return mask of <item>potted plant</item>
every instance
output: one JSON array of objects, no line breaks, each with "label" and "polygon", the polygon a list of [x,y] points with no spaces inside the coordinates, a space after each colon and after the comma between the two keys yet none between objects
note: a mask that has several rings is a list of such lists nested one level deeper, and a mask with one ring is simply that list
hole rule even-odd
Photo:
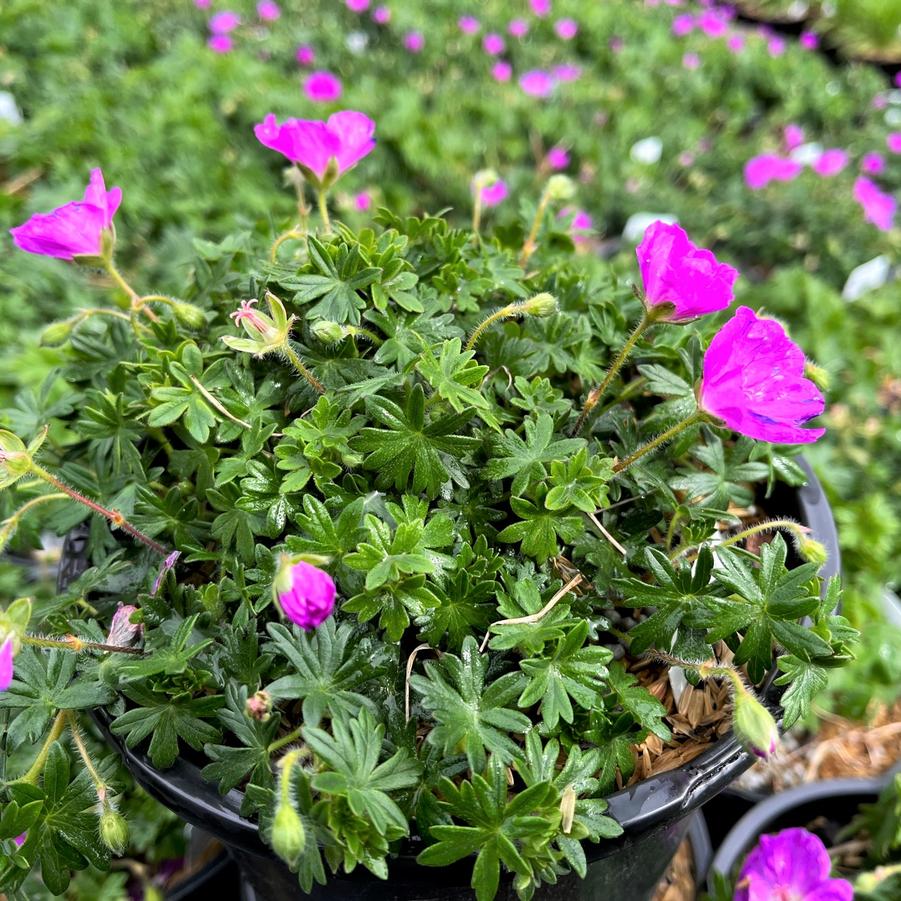
[{"label": "potted plant", "polygon": [[[526,227],[490,236],[454,228],[442,217],[399,219],[385,209],[359,234],[328,221],[328,191],[339,176],[373,149],[373,122],[348,111],[321,122],[264,120],[259,141],[283,153],[318,194],[318,231],[303,200],[298,222],[261,254],[255,234],[197,245],[198,259],[184,298],[140,294],[115,267],[113,218],[122,194],[94,172],[85,198],[13,230],[19,247],[107,270],[117,306],[92,308],[49,327],[45,340],[63,344],[61,380],[19,400],[19,433],[0,431],[0,484],[22,504],[2,524],[7,541],[26,520],[70,535],[58,599],[39,608],[20,598],[0,613],[0,709],[6,710],[2,886],[13,890],[36,865],[51,893],[64,892],[71,869],[104,862],[107,849],[122,847],[125,829],[102,761],[93,760],[81,736],[78,711],[89,711],[141,784],[173,808],[233,846],[251,896],[458,898],[528,897],[557,883],[632,901],[649,894],[696,808],[779,741],[774,714],[787,726],[807,709],[828,668],[846,661],[853,631],[834,611],[840,591],[834,578],[821,598],[826,534],[789,516],[800,500],[780,500],[778,484],[802,484],[806,473],[783,445],[809,443],[823,432],[803,425],[824,409],[816,373],[778,323],[740,307],[717,332],[709,322],[732,303],[736,272],[673,225],[652,224],[638,248],[642,289],[622,289],[598,259],[574,251],[567,219],[555,215],[575,189],[566,177],[551,176]],[[667,674],[681,672],[681,691],[731,703],[734,736],[672,737]],[[476,226],[500,192],[496,174],[475,177]],[[661,775],[660,748],[678,744],[683,764]]]}]

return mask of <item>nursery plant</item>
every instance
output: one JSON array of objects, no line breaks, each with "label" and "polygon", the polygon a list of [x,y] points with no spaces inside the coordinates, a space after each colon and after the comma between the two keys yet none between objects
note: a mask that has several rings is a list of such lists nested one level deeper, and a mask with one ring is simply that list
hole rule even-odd
[{"label": "nursery plant", "polygon": [[[119,269],[114,217],[129,196],[92,170],[85,196],[12,229],[17,247],[92,271],[112,297],[47,326],[45,340],[60,347],[61,365],[41,391],[17,400],[14,430],[0,431],[0,484],[19,504],[2,525],[2,539],[36,543],[40,527],[64,534],[85,523],[90,567],[50,600],[16,599],[0,613],[0,709],[3,713],[0,889],[14,893],[35,867],[50,893],[63,894],[74,870],[106,866],[128,834],[110,779],[110,761],[90,752],[83,735],[95,717],[161,771],[187,758],[221,791],[243,790],[242,810],[307,891],[336,872],[364,868],[387,880],[396,855],[415,854],[422,868],[472,861],[471,885],[480,901],[494,898],[503,875],[522,899],[571,872],[585,876],[589,846],[616,838],[622,827],[606,814],[605,795],[631,780],[637,747],[650,736],[669,743],[668,710],[646,686],[641,673],[679,669],[691,683],[728,685],[734,733],[754,756],[771,758],[783,728],[804,715],[831,668],[847,662],[855,632],[836,611],[840,586],[818,579],[825,549],[803,525],[767,507],[774,484],[805,479],[793,455],[824,432],[806,424],[824,410],[820,374],[777,321],[731,305],[738,272],[675,226],[655,221],[644,234],[631,284],[619,283],[597,257],[579,252],[570,229],[573,183],[557,174],[523,204],[524,217],[497,230],[452,227],[443,216],[402,217],[382,208],[371,227],[352,230],[329,208],[337,180],[373,151],[375,123],[362,113],[341,110],[324,121],[266,118],[255,129],[259,141],[291,162],[298,220],[263,246],[255,233],[195,244],[198,259],[180,297],[144,292]],[[490,202],[498,177],[486,171],[473,178],[474,209]],[[765,682],[775,675],[780,691],[761,701]]]}]

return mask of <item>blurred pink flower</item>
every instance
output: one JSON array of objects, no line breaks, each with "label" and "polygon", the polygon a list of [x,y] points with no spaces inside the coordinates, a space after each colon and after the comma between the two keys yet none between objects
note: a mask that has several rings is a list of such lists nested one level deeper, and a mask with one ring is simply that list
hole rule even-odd
[{"label": "blurred pink flower", "polygon": [[586,211],[571,207],[566,207],[557,214],[557,219],[561,220],[571,217],[569,224],[569,230],[570,236],[574,244],[579,245],[583,245],[588,242],[590,236],[587,234],[593,230],[593,221],[591,216]]},{"label": "blurred pink flower", "polygon": [[216,35],[227,34],[232,31],[240,25],[241,20],[239,15],[232,11],[221,11],[213,15],[209,21],[209,28],[212,34]]},{"label": "blurred pink flower", "polygon": [[893,132],[887,136],[886,140],[888,148],[891,152],[896,154],[901,153],[901,132]]},{"label": "blurred pink flower", "polygon": [[403,44],[406,50],[414,54],[420,53],[424,47],[425,39],[422,33],[417,31],[410,31],[403,37]]},{"label": "blurred pink flower", "polygon": [[389,23],[391,19],[391,11],[389,7],[383,5],[377,7],[373,10],[372,17],[375,22],[380,25],[384,25]]},{"label": "blurred pink flower", "polygon": [[872,104],[872,108],[880,110],[886,108],[888,101],[886,97],[881,94],[879,94],[873,97]]},{"label": "blurred pink flower", "polygon": [[783,137],[785,146],[787,150],[791,151],[803,144],[805,140],[805,135],[803,129],[798,125],[794,123],[790,123],[783,128]]},{"label": "blurred pink flower", "polygon": [[625,43],[621,37],[615,36],[609,39],[608,45],[610,49],[614,54],[618,54],[624,49]]},{"label": "blurred pink flower", "polygon": [[708,10],[700,15],[697,21],[697,25],[707,36],[716,38],[724,36],[727,30],[727,18],[718,10]]},{"label": "blurred pink flower", "polygon": [[745,37],[740,34],[731,34],[727,41],[727,49],[734,54],[737,54],[742,52],[745,46]]},{"label": "blurred pink flower", "polygon": [[884,157],[878,152],[865,153],[862,158],[861,163],[861,170],[870,174],[880,174],[885,170],[886,166]]},{"label": "blurred pink flower", "polygon": [[815,442],[826,432],[823,428],[802,428],[806,422],[823,412],[824,400],[817,386],[804,376],[805,356],[776,320],[758,317],[749,307],[739,307],[734,315],[713,338],[704,356],[703,373],[699,394],[699,407],[723,422],[729,429],[755,439],[780,444],[802,444]]},{"label": "blurred pink flower", "polygon": [[754,190],[761,189],[773,181],[780,181],[787,182],[796,178],[803,169],[803,165],[796,161],[773,154],[764,154],[752,158],[745,164],[744,175],[747,185]]},{"label": "blurred pink flower", "polygon": [[7,637],[0,647],[0,692],[6,691],[9,687],[12,681],[14,674],[14,654],[13,641],[12,637]]},{"label": "blurred pink flower", "polygon": [[531,70],[522,74],[519,79],[519,84],[522,90],[527,94],[534,97],[543,98],[550,96],[555,86],[555,80],[549,73],[543,70]]},{"label": "blurred pink flower", "polygon": [[101,168],[95,168],[91,172],[82,200],[67,203],[47,213],[35,213],[23,224],[10,230],[15,245],[27,252],[71,261],[75,256],[99,256],[102,251],[103,232],[112,228],[113,219],[122,199],[122,188],[114,187],[107,192]]},{"label": "blurred pink flower", "polygon": [[697,53],[691,52],[683,54],[682,65],[689,70],[695,70],[699,68],[701,64],[701,60]]},{"label": "blurred pink flower", "polygon": [[786,46],[786,42],[783,38],[776,36],[771,36],[768,41],[768,51],[771,56],[776,57],[780,56],[785,52]]},{"label": "blurred pink flower", "polygon": [[864,177],[858,177],[854,183],[853,198],[863,207],[865,219],[881,230],[888,231],[892,228],[897,205],[895,198],[889,194],[882,192],[874,182]]},{"label": "blurred pink flower", "polygon": [[578,24],[574,19],[568,18],[564,18],[557,21],[554,26],[557,36],[563,40],[571,40],[577,36],[579,28]]},{"label": "blurred pink flower", "polygon": [[553,170],[559,170],[564,169],[570,164],[570,157],[569,153],[564,147],[554,146],[547,151],[546,158],[546,163],[549,168]]},{"label": "blurred pink flower", "polygon": [[264,21],[274,21],[280,19],[281,11],[277,3],[272,0],[261,0],[257,4],[256,8],[259,18]]},{"label": "blurred pink flower", "polygon": [[342,84],[339,78],[330,72],[323,70],[319,70],[309,74],[304,81],[303,88],[307,97],[314,102],[332,102],[338,100],[342,93]]},{"label": "blurred pink flower", "polygon": [[837,148],[831,148],[823,151],[817,159],[812,163],[811,167],[815,173],[823,177],[831,177],[838,174],[845,168],[849,161],[848,153],[845,150]]},{"label": "blurred pink flower", "polygon": [[505,48],[505,41],[501,35],[494,33],[487,33],[483,39],[483,49],[488,55],[496,56],[504,52]]},{"label": "blurred pink flower", "polygon": [[672,24],[672,33],[677,36],[681,37],[691,33],[694,29],[696,24],[694,15],[689,14],[681,14],[674,18]]},{"label": "blurred pink flower", "polygon": [[503,83],[510,82],[512,75],[512,67],[510,63],[505,61],[498,61],[492,66],[491,73],[494,80]]},{"label": "blurred pink flower", "polygon": [[217,53],[229,53],[233,48],[233,41],[230,35],[222,34],[214,34],[209,37],[207,41],[207,47]]},{"label": "blurred pink flower", "polygon": [[800,36],[799,41],[802,48],[810,50],[818,49],[819,44],[819,38],[815,33],[808,31],[803,31]]},{"label": "blurred pink flower", "polygon": [[693,165],[695,161],[695,155],[689,151],[685,151],[680,153],[677,159],[680,166],[689,167]]},{"label": "blurred pink flower", "polygon": [[459,18],[458,23],[459,30],[466,34],[472,35],[477,33],[480,29],[480,21],[471,15],[464,15]]},{"label": "blurred pink flower", "polygon": [[572,64],[561,64],[553,68],[551,72],[553,79],[560,83],[568,83],[576,80],[582,75],[582,69],[578,65]]},{"label": "blurred pink flower", "polygon": [[201,9],[205,9],[209,8],[211,4],[211,0],[194,0],[194,4],[196,8]]},{"label": "blurred pink flower", "polygon": [[510,21],[507,31],[510,35],[517,38],[521,38],[527,35],[529,30],[529,25],[526,20],[517,18]]},{"label": "blurred pink flower", "polygon": [[303,66],[311,66],[315,61],[315,51],[310,45],[302,45],[297,48],[296,55],[296,59],[299,64]]},{"label": "blurred pink flower", "polygon": [[365,12],[370,7],[370,0],[345,0],[346,7],[351,11],[357,13]]},{"label": "blurred pink flower", "polygon": [[547,17],[551,11],[551,0],[529,0],[531,9],[534,15],[541,17]]},{"label": "blurred pink flower", "polygon": [[354,205],[357,210],[363,212],[370,210],[372,206],[372,196],[368,191],[364,191],[355,195],[354,200]]},{"label": "blurred pink flower", "polygon": [[506,184],[502,179],[498,178],[492,184],[485,186],[481,189],[481,202],[484,207],[493,207],[498,205],[507,198],[509,192]]},{"label": "blurred pink flower", "polygon": [[17,847],[21,847],[27,839],[27,832],[23,832],[23,833],[15,837],[14,841]]}]

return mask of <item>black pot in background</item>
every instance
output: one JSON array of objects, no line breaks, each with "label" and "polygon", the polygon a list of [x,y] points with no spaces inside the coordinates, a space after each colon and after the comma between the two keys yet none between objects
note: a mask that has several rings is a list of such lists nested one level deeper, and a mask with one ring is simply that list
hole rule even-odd
[{"label": "black pot in background", "polygon": [[735,875],[746,855],[756,844],[760,836],[793,827],[805,827],[820,816],[825,816],[832,822],[845,825],[852,820],[861,804],[874,802],[890,777],[885,775],[876,779],[843,779],[820,781],[802,785],[771,796],[754,806],[740,819],[726,836],[713,858],[708,879],[708,888],[713,891],[713,874]]},{"label": "black pot in background", "polygon": [[[573,874],[537,891],[534,898],[564,901],[644,901],[651,895],[688,830],[692,813],[714,798],[755,761],[731,735],[716,742],[690,763],[610,795],[608,813],[624,827],[622,837],[585,848],[589,866],[585,880]],[[239,815],[242,793],[235,789],[221,797],[215,786],[202,780],[199,766],[180,757],[168,771],[157,771],[143,752],[126,748],[123,741],[109,731],[110,716],[102,709],[94,716],[109,743],[117,750],[136,781],[150,794],[188,822],[209,833],[227,845],[241,870],[243,901],[269,901],[303,897],[294,874],[262,842],[255,823]],[[466,861],[438,869],[419,867],[411,854],[401,854],[389,863],[389,879],[384,883],[359,866],[352,874],[331,874],[325,887],[315,885],[309,897],[321,901],[467,901],[475,897],[469,886],[472,862]],[[769,515],[793,516],[812,530],[812,536],[825,545],[830,557],[822,572],[827,577],[839,572],[839,548],[831,510],[820,485],[805,460],[798,458],[810,481],[800,489],[778,486],[766,504]],[[72,533],[67,539],[60,568],[61,589],[87,567],[86,533]],[[497,901],[515,901],[510,875],[501,880]],[[774,704],[779,694],[771,687],[765,697]]]}]

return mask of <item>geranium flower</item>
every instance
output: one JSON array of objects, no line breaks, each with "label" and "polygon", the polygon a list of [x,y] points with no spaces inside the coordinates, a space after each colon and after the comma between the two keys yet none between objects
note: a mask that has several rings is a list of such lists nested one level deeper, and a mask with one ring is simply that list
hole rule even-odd
[{"label": "geranium flower", "polygon": [[364,12],[369,8],[370,0],[345,0],[346,7],[353,12],[360,13]]},{"label": "geranium flower", "polygon": [[294,623],[304,629],[311,630],[317,627],[330,616],[334,608],[336,592],[335,584],[331,576],[323,570],[305,561],[294,561],[284,556],[279,565],[273,587],[276,600],[284,615]]},{"label": "geranium flower", "polygon": [[790,181],[797,177],[803,169],[803,165],[796,161],[773,154],[764,154],[752,158],[745,164],[744,175],[747,185],[754,190],[761,189],[773,181]]},{"label": "geranium flower", "polygon": [[727,49],[734,54],[741,53],[745,46],[745,37],[740,34],[732,34],[727,40]]},{"label": "geranium flower", "polygon": [[103,249],[103,233],[112,229],[113,218],[121,202],[122,194],[121,188],[115,186],[107,192],[101,168],[96,168],[91,171],[88,185],[81,201],[70,202],[47,213],[36,213],[23,224],[10,230],[14,243],[25,252],[67,260],[71,260],[77,256],[101,256]]},{"label": "geranium flower", "polygon": [[509,193],[507,185],[502,179],[498,178],[490,184],[482,187],[480,192],[481,202],[484,207],[493,207],[499,205],[502,201],[506,199]]},{"label": "geranium flower", "polygon": [[805,31],[800,34],[799,42],[802,48],[810,50],[818,49],[819,44],[819,37],[814,33],[809,31]]},{"label": "geranium flower", "polygon": [[541,18],[549,16],[551,12],[551,0],[529,0],[531,9],[534,15]]},{"label": "geranium flower", "polygon": [[386,6],[380,6],[373,9],[372,17],[376,24],[383,25],[388,24],[391,19],[391,10]]},{"label": "geranium flower", "polygon": [[546,98],[552,93],[555,85],[555,80],[548,72],[541,70],[531,70],[524,73],[519,79],[519,84],[523,91],[528,95],[540,98]]},{"label": "geranium flower", "polygon": [[207,47],[217,53],[223,54],[229,52],[233,49],[234,45],[233,39],[227,34],[213,34],[207,39]]},{"label": "geranium flower", "polygon": [[512,76],[512,68],[511,64],[505,61],[498,61],[492,66],[491,73],[493,78],[497,81],[503,83],[509,82]]},{"label": "geranium flower", "polygon": [[471,35],[476,34],[480,28],[479,20],[470,15],[464,15],[459,18],[458,22],[458,26],[461,32]]},{"label": "geranium flower", "polygon": [[12,637],[7,637],[0,647],[0,691],[6,691],[9,687],[13,678],[14,667],[13,664],[14,650]]},{"label": "geranium flower", "polygon": [[892,153],[901,153],[901,132],[895,132],[888,134],[886,140],[888,148]]},{"label": "geranium flower", "polygon": [[554,67],[551,71],[551,75],[554,80],[559,83],[568,83],[576,80],[582,75],[582,69],[578,65],[572,64],[561,64]]},{"label": "geranium flower", "polygon": [[261,0],[257,4],[256,8],[259,18],[264,21],[274,21],[279,19],[281,15],[281,11],[277,3],[272,0]]},{"label": "geranium flower", "polygon": [[866,220],[873,224],[883,231],[889,231],[892,227],[897,205],[895,198],[891,195],[881,191],[876,184],[867,178],[860,177],[854,182],[853,197],[863,208]]},{"label": "geranium flower", "polygon": [[636,252],[644,289],[644,301],[648,309],[670,304],[673,309],[661,318],[671,322],[683,322],[727,308],[734,298],[733,288],[738,275],[737,269],[718,261],[712,251],[695,246],[680,226],[657,220],[647,228]]},{"label": "geranium flower", "polygon": [[508,33],[512,36],[518,38],[525,37],[528,33],[529,29],[529,25],[526,20],[517,18],[510,21],[508,25]]},{"label": "geranium flower", "polygon": [[813,443],[825,433],[824,428],[802,428],[806,422],[823,412],[824,400],[817,386],[804,376],[805,360],[803,352],[790,339],[781,325],[773,320],[759,317],[748,307],[739,307],[734,316],[714,337],[705,353],[699,397],[699,407],[721,421],[728,428],[754,439],[782,444]]},{"label": "geranium flower", "polygon": [[786,149],[790,151],[802,145],[805,140],[805,135],[803,129],[798,125],[794,123],[789,123],[783,130],[783,138]]},{"label": "geranium flower", "polygon": [[315,102],[332,102],[338,100],[342,93],[342,84],[339,78],[330,72],[322,70],[310,73],[304,82],[304,91],[309,99]]},{"label": "geranium flower", "polygon": [[557,21],[554,26],[555,33],[563,40],[572,40],[578,33],[578,23],[574,20],[570,18],[565,18]]},{"label": "geranium flower", "polygon": [[566,168],[570,162],[570,156],[568,151],[564,147],[556,146],[549,149],[545,158],[547,166],[553,170],[561,170]]},{"label": "geranium flower", "polygon": [[707,36],[716,38],[725,35],[728,26],[727,19],[723,16],[719,10],[709,10],[698,16],[697,25]]},{"label": "geranium flower", "polygon": [[310,45],[302,45],[297,48],[296,55],[296,59],[299,64],[303,66],[311,66],[315,61],[315,51]]},{"label": "geranium flower", "polygon": [[884,157],[878,152],[865,153],[861,160],[861,170],[869,174],[881,174],[885,169],[886,165]]},{"label": "geranium flower", "polygon": [[209,21],[209,28],[212,34],[217,35],[228,34],[240,25],[241,21],[240,16],[236,13],[232,11],[221,11],[213,15]]},{"label": "geranium flower", "polygon": [[757,845],[746,858],[739,876],[733,901],[775,901],[780,898],[795,901],[852,901],[854,893],[852,884],[846,880],[830,878],[831,859],[823,843],[817,836],[802,828],[790,828],[773,835],[761,835]]},{"label": "geranium flower", "polygon": [[496,56],[504,52],[505,48],[505,41],[501,35],[494,33],[487,33],[483,39],[483,50],[489,55]]},{"label": "geranium flower", "polygon": [[682,61],[683,67],[689,70],[695,70],[699,68],[702,63],[698,54],[693,52],[688,52],[683,55]]},{"label": "geranium flower", "polygon": [[685,36],[693,31],[696,24],[694,15],[688,14],[681,14],[674,18],[672,24],[672,33],[677,36]]},{"label": "geranium flower", "polygon": [[849,160],[847,152],[838,148],[826,149],[812,164],[811,168],[819,175],[823,177],[831,177],[841,172],[846,166]]},{"label": "geranium flower", "polygon": [[415,31],[411,31],[406,34],[403,39],[403,46],[411,53],[418,54],[424,48],[425,40],[424,36],[421,32]]},{"label": "geranium flower", "polygon": [[325,121],[288,119],[280,125],[274,114],[270,113],[254,129],[255,136],[265,146],[282,154],[300,167],[308,179],[319,185],[331,182],[354,165],[375,147],[374,135],[375,123],[362,113],[348,110],[335,113]]}]

